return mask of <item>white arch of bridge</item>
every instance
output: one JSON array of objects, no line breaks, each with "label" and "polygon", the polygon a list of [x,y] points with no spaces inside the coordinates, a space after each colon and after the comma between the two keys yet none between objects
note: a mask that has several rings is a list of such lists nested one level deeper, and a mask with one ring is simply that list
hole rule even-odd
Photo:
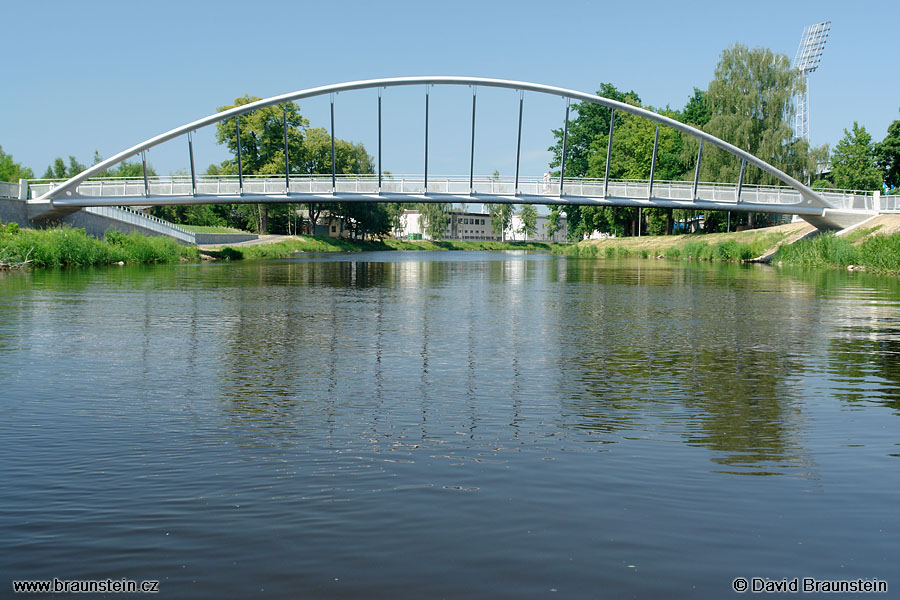
[{"label": "white arch of bridge", "polygon": [[[80,183],[134,156],[141,156],[146,150],[170,140],[208,126],[261,108],[329,94],[357,90],[403,86],[462,85],[466,86],[503,88],[558,96],[567,99],[566,118],[566,132],[563,143],[563,169],[565,164],[565,147],[568,125],[569,104],[572,100],[603,105],[613,110],[610,129],[610,140],[614,129],[615,110],[636,115],[685,133],[701,140],[694,180],[695,201],[703,143],[709,143],[735,156],[742,161],[740,178],[737,183],[739,199],[743,179],[744,165],[750,164],[773,176],[798,192],[805,207],[794,212],[819,213],[835,207],[809,187],[763,160],[727,142],[691,126],[645,109],[595,95],[564,88],[521,81],[474,77],[436,76],[420,76],[364,80],[316,87],[271,97],[213,114],[181,126],[146,140],[114,155],[45,192],[34,203],[48,203],[53,207],[78,204],[84,206],[86,202],[65,201],[79,197],[75,191]],[[516,173],[516,193],[518,196],[518,172],[520,148],[517,148]],[[519,114],[519,132],[521,137],[522,99],[520,95]],[[474,151],[475,103],[473,94],[473,155]],[[606,182],[609,180],[609,160],[607,160]],[[654,162],[651,166],[651,196]],[[426,141],[426,178],[427,182],[427,145]],[[192,179],[196,176],[191,162]],[[332,102],[332,137],[334,111]],[[379,121],[379,142],[380,146],[381,129]],[[381,174],[381,166],[379,158],[379,179]],[[550,197],[545,203],[554,203]],[[563,187],[561,181],[560,190],[562,196]],[[578,204],[577,200],[566,203]],[[426,189],[424,196],[430,196]]]}]

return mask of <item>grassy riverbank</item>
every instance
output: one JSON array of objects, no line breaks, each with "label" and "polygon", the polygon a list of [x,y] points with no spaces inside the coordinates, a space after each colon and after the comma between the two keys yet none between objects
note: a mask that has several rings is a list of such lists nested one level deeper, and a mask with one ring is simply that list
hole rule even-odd
[{"label": "grassy riverbank", "polygon": [[730,233],[710,234],[693,234],[666,236],[647,236],[627,238],[610,238],[598,240],[591,240],[553,249],[554,252],[577,256],[610,257],[635,257],[654,258],[661,257],[678,259],[733,261],[751,260],[760,256],[773,247],[809,230],[812,227],[805,224],[791,224],[771,228]]},{"label": "grassy riverbank", "polygon": [[864,236],[865,232],[859,232],[864,235],[840,237],[827,233],[810,239],[802,240],[793,245],[781,247],[772,260],[773,263],[806,267],[820,267],[847,268],[851,266],[875,272],[900,274],[900,234]]},{"label": "grassy riverbank", "polygon": [[[364,251],[529,250],[593,257],[631,257],[729,261],[753,260],[782,243],[772,259],[773,264],[818,268],[846,268],[851,266],[877,272],[900,274],[900,233],[878,235],[877,228],[861,229],[841,238],[829,233],[787,244],[810,230],[805,224],[793,224],[774,228],[724,234],[661,236],[591,240],[575,244],[550,244],[537,242],[451,241],[406,241],[387,239],[380,241],[354,241],[323,237],[293,237],[274,243],[223,247],[201,252],[214,258],[235,260],[248,259],[288,258],[299,252],[353,252]],[[44,230],[20,229],[14,224],[0,225],[0,268],[21,266],[52,267],[103,265],[120,263],[174,263],[186,260],[198,260],[202,253],[195,247],[185,247],[168,238],[110,231],[102,241],[86,235],[84,230],[65,227]]]},{"label": "grassy riverbank", "polygon": [[[698,234],[674,236],[646,236],[638,238],[610,238],[602,240],[592,240],[557,248],[552,251],[577,256],[659,258],[739,262],[753,260],[778,247],[771,259],[771,264],[818,268],[846,268],[850,266],[875,272],[900,274],[900,233],[882,233],[881,226],[861,228],[841,237],[828,233],[794,241],[810,232],[811,226],[800,223],[765,229],[722,234]],[[888,227],[887,232],[893,232],[896,228]]]},{"label": "grassy riverbank", "polygon": [[4,264],[43,267],[62,267],[116,264],[120,262],[129,263],[175,263],[183,259],[196,260],[200,257],[196,247],[185,247],[168,238],[142,235],[136,233],[127,235],[114,231],[109,232],[105,238],[101,240],[88,236],[83,229],[64,227],[48,229],[20,229],[16,224],[0,225],[0,256]]},{"label": "grassy riverbank", "polygon": [[553,245],[539,242],[452,241],[406,241],[390,239],[379,241],[356,241],[323,237],[304,236],[289,238],[275,243],[234,246],[225,246],[211,250],[204,249],[203,253],[215,258],[236,260],[245,259],[288,258],[299,252],[347,252],[370,251],[435,251],[458,250],[531,250],[549,252]]}]

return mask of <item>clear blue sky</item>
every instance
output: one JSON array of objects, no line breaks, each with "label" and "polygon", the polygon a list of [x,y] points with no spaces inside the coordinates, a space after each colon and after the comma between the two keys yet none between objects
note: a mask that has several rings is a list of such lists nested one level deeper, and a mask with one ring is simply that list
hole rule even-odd
[{"label": "clear blue sky", "polygon": [[[154,135],[206,115],[244,93],[265,97],[324,84],[379,77],[419,75],[465,75],[517,79],[594,92],[603,81],[638,93],[645,104],[682,108],[695,86],[706,88],[722,50],[735,42],[772,48],[793,58],[804,26],[829,19],[833,27],[820,67],[811,80],[811,142],[834,145],[856,119],[879,141],[891,121],[900,118],[900,47],[893,33],[900,18],[900,3],[894,0],[867,2],[623,2],[570,2],[558,5],[527,2],[191,2],[175,2],[10,2],[3,8],[5,64],[0,105],[0,145],[39,176],[55,156],[73,155],[88,164],[96,150],[106,157]],[[398,89],[385,91],[384,168],[399,174],[422,172],[423,89]],[[466,88],[433,90],[430,173],[467,173],[471,92]],[[517,94],[511,91],[480,90],[475,172],[513,175]],[[552,128],[561,126],[565,106],[560,99],[526,95],[522,174],[540,175],[546,168]],[[375,154],[375,92],[365,91],[337,96],[337,136],[363,143]],[[178,139],[149,152],[150,163],[162,174],[189,167],[185,140]],[[227,157],[208,131],[195,140],[198,168]],[[328,127],[327,98],[301,103],[301,111],[316,126]]]}]

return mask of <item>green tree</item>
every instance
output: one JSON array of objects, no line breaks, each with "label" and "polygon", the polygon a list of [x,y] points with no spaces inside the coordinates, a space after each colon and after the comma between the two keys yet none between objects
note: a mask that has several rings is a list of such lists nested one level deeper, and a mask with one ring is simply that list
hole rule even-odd
[{"label": "green tree", "polygon": [[[581,177],[587,174],[589,166],[588,162],[591,155],[596,151],[592,147],[598,139],[608,138],[611,111],[608,107],[588,102],[572,104],[571,110],[576,114],[573,119],[571,113],[566,143],[566,177]],[[640,98],[634,91],[621,92],[612,83],[602,83],[596,94],[602,97],[622,102],[640,105]],[[564,127],[552,131],[556,141],[548,150],[554,154],[549,167],[554,168],[561,166],[562,147]]]},{"label": "green tree", "polygon": [[420,203],[417,207],[419,211],[419,223],[420,229],[432,239],[437,240],[443,239],[450,221],[450,214],[451,205],[448,203]]},{"label": "green tree", "polygon": [[[67,179],[79,174],[88,167],[80,162],[73,156],[69,156],[68,165],[62,157],[57,157],[52,164],[48,166],[43,176],[44,179]],[[144,173],[143,163],[139,161],[131,162],[126,160],[111,168],[97,173],[92,177],[101,178],[112,178],[116,177],[127,178],[142,178]],[[96,165],[104,160],[99,152],[95,151],[92,164]],[[157,172],[148,162],[147,171],[147,176],[156,176]]]},{"label": "green tree", "polygon": [[[792,69],[788,57],[765,48],[750,49],[743,44],[736,44],[723,51],[706,95],[711,115],[704,128],[707,132],[752,154],[795,177],[804,179],[808,172],[808,149],[805,140],[795,140],[791,124],[795,111],[792,98],[806,88],[799,71]],[[730,153],[713,149],[705,150],[701,166],[701,178],[707,181],[736,182],[739,176],[740,161]],[[778,180],[759,169],[746,169],[744,183],[755,184],[775,184]],[[696,142],[693,138],[689,153],[696,156]]]},{"label": "green tree", "polygon": [[566,216],[564,210],[559,210],[559,207],[551,207],[550,213],[548,214],[547,221],[546,232],[548,238],[552,238],[560,229],[562,225],[561,220]]},{"label": "green tree", "polygon": [[[742,44],[736,44],[723,51],[705,96],[711,115],[703,130],[750,153],[801,181],[809,179],[814,167],[810,162],[809,148],[805,140],[794,138],[791,124],[795,113],[793,97],[805,90],[805,83],[798,70],[792,69],[788,57],[765,48],[750,49]],[[725,182],[736,182],[739,177],[741,160],[726,151],[705,145],[699,174],[702,181]],[[745,169],[744,182],[748,184],[779,184],[777,178],[757,168],[752,167]],[[684,158],[689,167],[688,173],[693,174],[699,141],[691,137],[686,140]],[[738,220],[753,227],[756,216],[751,213],[739,215]]]},{"label": "green tree", "polygon": [[79,162],[75,157],[70,155],[68,166],[62,157],[57,157],[52,164],[48,166],[43,176],[44,179],[68,179],[84,171],[87,167]]},{"label": "green tree", "polygon": [[878,166],[881,170],[884,184],[890,188],[895,188],[900,187],[900,120],[895,120],[889,125],[886,137],[876,145],[875,149],[876,159]]},{"label": "green tree", "polygon": [[514,207],[510,204],[489,204],[487,205],[491,220],[492,230],[495,235],[500,237],[502,241],[505,241],[505,232],[509,227],[512,219]]},{"label": "green tree", "polygon": [[[583,102],[573,104],[571,108],[568,132],[566,140],[566,177],[584,177],[588,172],[590,159],[602,142],[605,154],[606,141],[608,137],[611,114],[610,108],[595,103]],[[567,217],[569,239],[579,239],[589,227],[588,223],[594,220],[596,209],[591,207],[568,206],[565,210]],[[640,99],[635,91],[623,92],[610,83],[601,83],[600,89],[595,93],[599,96],[622,102],[640,104]],[[549,149],[553,155],[549,168],[554,169],[561,166],[562,146],[565,128],[561,127],[552,131],[556,141]],[[560,212],[560,207],[552,207],[551,214]],[[617,119],[622,115],[617,112]]]},{"label": "green tree", "polygon": [[883,179],[875,160],[875,148],[870,134],[854,120],[851,132],[844,128],[844,136],[835,147],[832,156],[832,176],[835,186],[842,189],[876,190],[880,188]]},{"label": "green tree", "polygon": [[[228,147],[234,157],[208,169],[209,174],[237,174],[237,121],[240,125],[241,167],[244,174],[274,175],[283,173],[285,166],[284,145],[284,126],[287,119],[288,167],[291,173],[316,174],[330,174],[332,169],[331,136],[324,128],[309,128],[309,121],[300,115],[299,106],[294,103],[261,108],[217,124],[217,140]],[[344,220],[346,228],[355,237],[371,234],[383,234],[391,218],[385,207],[375,203],[371,206],[354,203],[333,204],[309,203],[307,207],[312,231],[325,210]],[[255,206],[235,206],[231,213],[238,218],[242,216],[263,232],[273,229],[290,232],[297,204],[267,204]],[[335,172],[341,174],[362,174],[374,172],[374,160],[362,144],[335,138]],[[233,105],[220,107],[219,112],[254,102],[260,98],[246,95],[236,99]]]},{"label": "green tree", "polygon": [[11,154],[6,154],[0,145],[0,181],[13,182],[17,182],[21,179],[32,179],[34,176],[31,169],[15,162]]},{"label": "green tree", "polygon": [[[570,124],[570,142],[567,146],[566,175],[602,178],[606,176],[606,154],[609,141],[609,109],[596,105],[577,104],[578,115]],[[645,179],[649,178],[656,122],[620,111],[616,115],[616,124],[612,139],[610,177]],[[618,207],[566,207],[569,239],[579,239],[595,230],[637,233],[639,214],[638,209]],[[683,179],[688,169],[684,159],[684,135],[676,130],[661,126],[654,179],[658,180]],[[679,113],[669,109],[659,110],[648,107],[652,111],[700,126],[709,120],[710,111],[703,91],[696,89],[684,110]],[[624,94],[610,84],[604,84],[597,94],[640,107],[640,97],[633,91]],[[661,231],[671,232],[673,220],[671,210],[651,209],[644,214],[653,222],[661,219],[664,224]],[[558,166],[560,161],[562,130],[556,130],[557,144],[549,149],[555,154],[550,166]],[[550,224],[558,223],[561,208],[552,206]]]},{"label": "green tree", "polygon": [[[288,130],[288,149],[291,171],[300,170],[299,166],[303,163],[303,134],[310,123],[300,114],[298,105],[292,102],[282,105],[265,107],[216,123],[216,142],[226,145],[234,157],[231,162],[236,168],[237,160],[237,136],[236,123],[240,125],[241,160],[243,173],[247,174],[284,173],[284,120],[286,115]],[[260,97],[245,95],[235,99],[234,104],[218,107],[217,111],[221,112],[260,100]]]},{"label": "green tree", "polygon": [[[292,102],[282,105],[265,107],[216,123],[216,141],[226,146],[234,157],[222,163],[222,170],[237,174],[238,150],[238,140],[240,145],[241,172],[246,175],[283,173],[285,166],[285,119],[287,123],[288,168],[293,172],[304,172],[302,168],[304,160],[303,134],[310,123],[300,113],[298,104]],[[245,205],[234,208],[234,212],[253,222],[260,233],[268,232],[270,211],[284,213],[291,209],[287,205],[270,206],[266,204],[253,206]],[[260,97],[245,95],[235,99],[234,104],[218,107],[217,111],[221,112],[260,100]],[[240,131],[240,141],[237,134],[238,124]]]},{"label": "green tree", "polygon": [[[380,203],[342,203],[338,205],[319,203],[307,203],[311,226],[314,228],[322,212],[327,211],[344,220],[345,227],[353,237],[363,237],[367,235],[383,235],[391,230],[391,215],[387,207]],[[331,134],[325,128],[309,128],[304,143],[304,155],[303,172],[309,174],[331,174]],[[362,143],[355,143],[337,138],[335,142],[335,173],[340,174],[374,174],[374,159],[366,150]]]},{"label": "green tree", "polygon": [[712,110],[706,96],[706,92],[695,87],[693,94],[689,99],[685,107],[677,117],[683,123],[702,129],[710,120],[712,116]]},{"label": "green tree", "polygon": [[[144,173],[142,161],[130,162],[126,160],[118,164],[114,167],[97,173],[94,177],[101,178],[142,178]],[[103,159],[99,152],[95,150],[93,161],[93,165],[100,163]],[[147,168],[147,176],[155,176],[158,174],[149,162]]]},{"label": "green tree", "polygon": [[522,222],[522,226],[519,232],[524,234],[526,241],[529,236],[534,236],[537,230],[537,210],[534,205],[527,204],[520,207],[519,216]]},{"label": "green tree", "polygon": [[[611,152],[610,177],[616,179],[649,179],[657,124],[653,121],[636,115],[622,113],[617,116]],[[593,230],[623,232],[636,235],[639,226],[640,211],[635,208],[613,207],[592,207],[582,209],[582,234],[590,234]],[[681,179],[687,168],[682,160],[684,136],[678,131],[666,126],[660,126],[654,177],[656,181]],[[603,139],[597,138],[592,146],[593,152],[589,158],[588,177],[603,179],[606,174],[606,153],[609,136]],[[662,230],[671,232],[673,220],[669,209],[651,209],[646,215],[659,216],[666,223]],[[679,115],[668,109],[660,110],[648,107],[652,111],[673,118]]]}]

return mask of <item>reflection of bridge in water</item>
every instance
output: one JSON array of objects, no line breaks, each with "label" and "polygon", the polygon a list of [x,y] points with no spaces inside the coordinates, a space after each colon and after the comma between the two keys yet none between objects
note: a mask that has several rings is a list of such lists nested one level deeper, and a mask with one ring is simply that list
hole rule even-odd
[{"label": "reflection of bridge in water", "polygon": [[[298,91],[238,106],[187,124],[133,146],[63,182],[33,185],[28,216],[38,220],[60,218],[83,207],[181,204],[319,202],[457,202],[650,207],[797,214],[822,229],[846,227],[877,212],[877,198],[864,193],[832,192],[819,193],[759,158],[712,135],[649,110],[579,91],[525,82],[469,77],[407,77],[350,82]],[[605,177],[601,179],[575,179],[559,177],[549,183],[534,177],[520,177],[521,139],[525,91],[565,98],[561,172],[564,177],[571,101],[599,104],[611,110]],[[323,95],[331,96],[331,175],[313,176],[280,175],[258,178],[242,174],[240,116],[262,108]],[[472,88],[471,150],[468,176],[428,176],[428,137],[430,89],[436,85],[466,85]],[[425,105],[423,174],[397,177],[382,172],[382,90],[395,86],[423,85]],[[519,92],[515,177],[509,178],[476,178],[473,170],[476,144],[476,91],[478,87],[505,88]],[[335,93],[366,89],[377,89],[378,173],[370,176],[342,176],[335,172]],[[616,112],[624,112],[653,121],[657,125],[647,180],[625,181],[610,179],[611,152]],[[230,120],[234,123],[237,142],[237,176],[212,178],[197,175],[194,168],[192,133],[198,129]],[[655,181],[659,132],[663,125],[698,139],[693,182]],[[150,178],[146,172],[146,150],[180,136],[187,136],[191,177]],[[737,182],[726,184],[700,182],[699,178],[705,143],[731,155],[741,164]],[[144,172],[143,179],[94,181],[90,178],[134,156],[141,156]],[[783,186],[744,185],[746,168],[756,168],[781,182]],[[285,108],[283,152],[286,172],[290,172],[287,113]]]}]

